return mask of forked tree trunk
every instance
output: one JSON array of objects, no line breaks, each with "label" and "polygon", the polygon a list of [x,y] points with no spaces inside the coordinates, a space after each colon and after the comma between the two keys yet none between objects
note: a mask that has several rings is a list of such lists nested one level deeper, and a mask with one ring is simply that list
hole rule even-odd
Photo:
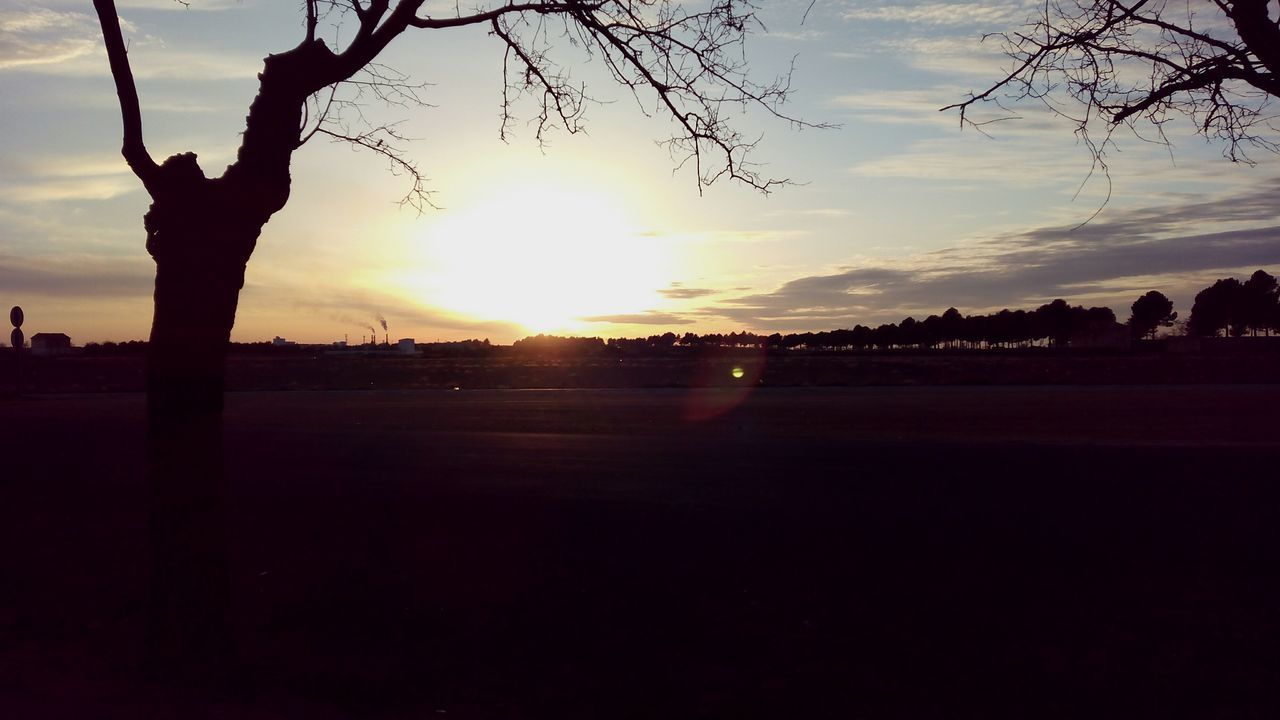
[{"label": "forked tree trunk", "polygon": [[147,370],[147,478],[150,494],[151,585],[147,640],[149,665],[163,675],[176,676],[185,683],[217,679],[234,668],[222,423],[225,360],[246,264],[264,224],[287,203],[290,192],[290,159],[300,142],[305,100],[320,89],[349,77],[373,58],[389,40],[406,27],[415,5],[406,5],[396,29],[371,32],[382,12],[361,28],[360,51],[337,56],[313,36],[289,52],[267,57],[235,162],[219,178],[207,179],[192,153],[174,155],[158,166],[145,147],[137,92],[113,0],[94,0],[122,112],[124,157],[154,201],[145,218],[147,249],[156,263],[155,303]]},{"label": "forked tree trunk", "polygon": [[173,155],[148,176],[147,188],[154,201],[145,218],[148,251],[156,262],[155,302],[147,368],[148,474],[151,502],[152,576],[148,633],[148,655],[152,668],[186,684],[224,681],[236,669],[231,604],[222,414],[226,355],[246,266],[263,226],[286,202],[290,193],[289,163],[298,144],[304,99],[317,88],[303,81],[312,57],[333,57],[320,45],[305,45],[294,52],[268,57],[261,77],[259,93],[252,104],[237,159],[220,178],[207,179],[192,154]]}]

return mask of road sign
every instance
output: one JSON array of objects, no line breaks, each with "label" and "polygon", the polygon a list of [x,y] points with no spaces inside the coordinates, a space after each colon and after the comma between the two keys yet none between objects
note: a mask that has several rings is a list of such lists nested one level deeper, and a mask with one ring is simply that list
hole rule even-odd
[{"label": "road sign", "polygon": [[24,319],[24,314],[20,306],[14,306],[10,312],[10,319],[12,324],[16,329],[22,326]]},{"label": "road sign", "polygon": [[15,327],[12,331],[10,338],[11,346],[16,349],[21,349],[24,344],[24,337],[23,333],[20,329]]}]

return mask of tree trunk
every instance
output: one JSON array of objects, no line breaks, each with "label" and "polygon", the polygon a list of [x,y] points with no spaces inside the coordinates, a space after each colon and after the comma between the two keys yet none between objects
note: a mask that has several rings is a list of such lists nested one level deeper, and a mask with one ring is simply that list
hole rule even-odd
[{"label": "tree trunk", "polygon": [[[150,502],[151,585],[147,643],[150,666],[160,677],[186,685],[223,686],[236,667],[231,612],[222,423],[225,358],[246,264],[261,227],[236,203],[229,201],[219,182],[189,174],[195,159],[190,157],[185,179],[178,179],[147,214],[148,248],[156,262],[155,307],[147,367],[148,471]],[[175,167],[188,160],[171,158],[164,166]]]},{"label": "tree trunk", "polygon": [[289,163],[298,144],[304,99],[315,89],[303,81],[309,62],[333,57],[320,43],[266,59],[258,95],[252,103],[237,160],[220,178],[207,179],[191,153],[170,157],[144,180],[154,201],[145,218],[147,249],[156,263],[154,313],[147,365],[148,471],[152,573],[147,641],[149,662],[161,677],[186,685],[225,687],[236,671],[231,603],[222,417],[226,354],[247,263],[263,226],[287,201],[290,191]]}]

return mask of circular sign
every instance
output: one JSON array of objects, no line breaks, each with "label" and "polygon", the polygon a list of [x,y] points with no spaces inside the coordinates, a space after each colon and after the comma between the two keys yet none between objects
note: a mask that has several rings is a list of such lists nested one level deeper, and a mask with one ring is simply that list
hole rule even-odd
[{"label": "circular sign", "polygon": [[14,306],[10,312],[10,319],[13,326],[17,328],[22,326],[24,319],[24,315],[20,306]]},{"label": "circular sign", "polygon": [[22,331],[18,328],[14,328],[11,333],[10,339],[12,347],[19,349],[23,347],[24,343],[24,336]]}]

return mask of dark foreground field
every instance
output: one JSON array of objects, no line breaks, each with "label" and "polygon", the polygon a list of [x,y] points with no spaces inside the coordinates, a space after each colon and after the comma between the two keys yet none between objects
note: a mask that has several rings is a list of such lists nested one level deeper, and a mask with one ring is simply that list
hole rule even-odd
[{"label": "dark foreground field", "polygon": [[1280,482],[1276,477],[1280,386],[775,389],[231,393],[227,409],[228,513],[232,616],[239,666],[232,680],[207,684],[155,681],[142,669],[148,593],[147,500],[142,475],[142,398],[137,395],[52,395],[0,402],[0,573],[0,717],[599,718],[775,717],[780,718],[1146,717],[1275,718],[1280,712]]}]

